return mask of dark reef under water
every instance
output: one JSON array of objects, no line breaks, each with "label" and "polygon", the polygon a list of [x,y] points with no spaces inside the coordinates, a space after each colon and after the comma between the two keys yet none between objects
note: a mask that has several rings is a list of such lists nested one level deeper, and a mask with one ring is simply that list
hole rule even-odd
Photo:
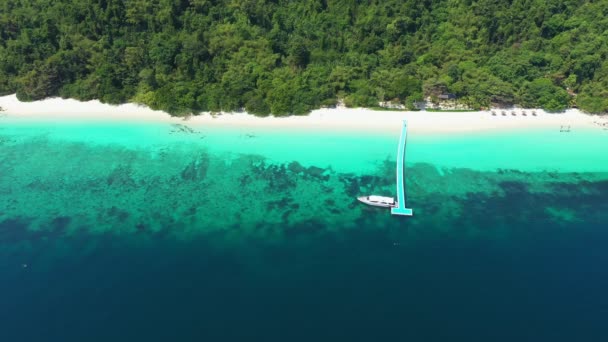
[{"label": "dark reef under water", "polygon": [[353,197],[367,193],[393,193],[394,160],[381,164],[375,174],[341,174],[328,168],[306,167],[296,162],[275,165],[258,156],[243,156],[230,160],[202,152],[168,151],[155,155],[112,147],[93,147],[77,144],[38,142],[2,146],[0,176],[0,341],[418,341],[601,341],[608,337],[608,175],[597,173],[560,173],[505,170],[486,172],[464,169],[440,170],[429,164],[409,165],[407,172],[408,203],[416,210],[413,218],[391,217],[387,211],[361,206]]}]

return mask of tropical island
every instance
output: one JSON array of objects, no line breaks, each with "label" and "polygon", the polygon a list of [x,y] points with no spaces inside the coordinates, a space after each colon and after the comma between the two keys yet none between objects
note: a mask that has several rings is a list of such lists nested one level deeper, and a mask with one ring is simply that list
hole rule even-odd
[{"label": "tropical island", "polygon": [[575,107],[590,113],[608,112],[608,45],[603,35],[608,28],[608,3],[589,1],[518,1],[511,3],[487,1],[399,1],[393,0],[364,2],[323,0],[289,1],[250,0],[218,1],[194,0],[56,0],[34,0],[26,2],[1,2],[0,14],[0,95],[15,94],[23,102],[55,97],[102,101],[109,104],[137,103],[178,115],[202,112],[241,111],[263,116],[308,113],[315,108],[335,106],[340,99],[348,107],[377,107],[381,102],[416,110],[416,103],[449,94],[470,109],[517,106],[557,111]]}]

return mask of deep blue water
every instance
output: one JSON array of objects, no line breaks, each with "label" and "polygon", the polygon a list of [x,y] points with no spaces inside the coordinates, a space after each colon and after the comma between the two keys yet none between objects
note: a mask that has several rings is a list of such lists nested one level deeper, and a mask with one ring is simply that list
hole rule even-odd
[{"label": "deep blue water", "polygon": [[292,236],[277,245],[253,239],[229,243],[220,236],[207,236],[185,241],[162,235],[100,236],[84,232],[67,237],[60,234],[38,234],[24,232],[17,222],[2,224],[0,271],[1,341],[202,341],[289,341],[336,340],[355,341],[388,340],[440,341],[451,340],[486,341],[599,341],[608,336],[608,234],[604,221],[572,224],[557,230],[539,223],[529,228],[533,231],[507,239],[463,238],[449,234],[428,234],[408,243],[407,227],[375,229],[363,227],[344,232]]}]

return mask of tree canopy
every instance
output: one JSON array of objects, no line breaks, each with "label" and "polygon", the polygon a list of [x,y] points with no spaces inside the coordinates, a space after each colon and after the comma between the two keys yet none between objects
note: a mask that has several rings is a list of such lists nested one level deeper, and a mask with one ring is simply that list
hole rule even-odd
[{"label": "tree canopy", "polygon": [[320,106],[333,105],[340,98],[351,106],[376,106],[379,101],[394,101],[409,105],[425,96],[454,93],[475,109],[493,104],[535,106],[556,111],[575,105],[588,112],[601,113],[608,110],[608,2],[584,0],[300,0],[16,0],[0,2],[0,94],[16,93],[20,100],[38,100],[52,95],[84,100],[95,99],[110,103],[138,102],[176,114],[204,111],[236,111],[244,109],[258,115],[302,114]]}]

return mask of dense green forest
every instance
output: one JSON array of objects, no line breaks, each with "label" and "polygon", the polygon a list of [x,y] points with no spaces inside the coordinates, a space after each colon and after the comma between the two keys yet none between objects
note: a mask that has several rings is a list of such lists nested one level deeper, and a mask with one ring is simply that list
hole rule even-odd
[{"label": "dense green forest", "polygon": [[608,112],[608,1],[575,0],[181,0],[12,0],[0,2],[0,94],[16,93],[20,100],[36,100],[54,95],[84,100],[95,99],[110,103],[135,102],[176,114],[204,111],[231,111],[243,109],[259,115],[301,114],[322,106],[332,106],[339,98],[352,106],[377,106],[379,101],[397,101],[411,107],[414,101],[448,92],[455,94],[465,103],[474,108],[512,104],[558,110],[573,106],[595,113]]}]

